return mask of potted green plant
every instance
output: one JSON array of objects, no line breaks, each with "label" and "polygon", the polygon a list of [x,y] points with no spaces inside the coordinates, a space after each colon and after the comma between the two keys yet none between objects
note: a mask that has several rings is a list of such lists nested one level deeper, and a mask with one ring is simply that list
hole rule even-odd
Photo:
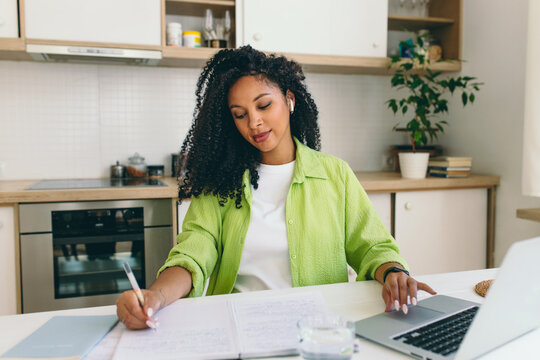
[{"label": "potted green plant", "polygon": [[[440,116],[448,112],[448,99],[444,96],[448,94],[453,95],[457,92],[461,93],[461,99],[463,106],[475,102],[475,92],[479,91],[481,83],[477,82],[475,77],[465,76],[454,76],[444,75],[439,71],[433,71],[430,67],[432,63],[424,46],[424,38],[426,34],[416,36],[415,42],[405,41],[400,43],[400,47],[410,54],[410,58],[406,59],[396,56],[391,58],[389,68],[395,71],[391,79],[391,87],[400,90],[400,98],[393,98],[387,101],[387,105],[395,114],[399,112],[405,115],[412,111],[412,116],[405,124],[404,130],[408,132],[412,147],[412,152],[399,152],[399,158],[402,177],[411,178],[425,178],[430,153],[418,151],[418,147],[427,145],[437,138],[437,132],[444,133],[444,127],[449,124]],[[401,123],[397,123],[392,129],[396,130]]]}]

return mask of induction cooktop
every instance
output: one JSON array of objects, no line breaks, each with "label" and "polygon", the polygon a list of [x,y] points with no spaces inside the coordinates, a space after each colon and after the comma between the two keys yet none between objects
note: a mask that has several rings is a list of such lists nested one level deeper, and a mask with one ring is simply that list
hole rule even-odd
[{"label": "induction cooktop", "polygon": [[60,179],[42,180],[35,183],[25,190],[54,190],[77,189],[114,188],[117,187],[144,187],[167,186],[161,180],[144,178],[138,179],[119,179],[104,178],[100,179]]}]

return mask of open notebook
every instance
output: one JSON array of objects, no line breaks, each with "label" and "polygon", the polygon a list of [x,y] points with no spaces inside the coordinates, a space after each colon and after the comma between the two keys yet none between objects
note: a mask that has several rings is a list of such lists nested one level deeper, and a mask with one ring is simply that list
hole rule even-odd
[{"label": "open notebook", "polygon": [[297,294],[250,298],[231,298],[226,301],[197,302],[178,300],[161,310],[157,314],[160,324],[158,330],[126,331],[122,334],[113,359],[128,359],[132,360],[143,359],[223,359],[272,356],[297,354],[297,321],[305,315],[330,312],[321,294],[317,292],[303,292]]}]

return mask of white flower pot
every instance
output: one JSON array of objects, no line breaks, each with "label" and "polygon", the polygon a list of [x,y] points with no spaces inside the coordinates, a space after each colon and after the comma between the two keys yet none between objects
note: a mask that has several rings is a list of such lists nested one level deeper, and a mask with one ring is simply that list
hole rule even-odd
[{"label": "white flower pot", "polygon": [[401,152],[398,154],[402,178],[417,179],[421,179],[426,177],[427,167],[428,167],[429,153],[427,152]]}]

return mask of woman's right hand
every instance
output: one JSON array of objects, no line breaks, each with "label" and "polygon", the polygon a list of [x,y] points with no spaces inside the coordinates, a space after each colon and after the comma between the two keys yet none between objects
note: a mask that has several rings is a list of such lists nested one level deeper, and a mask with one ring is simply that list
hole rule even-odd
[{"label": "woman's right hand", "polygon": [[145,302],[145,306],[141,307],[134,290],[124,291],[119,299],[116,300],[117,312],[117,316],[120,321],[124,323],[126,327],[133,330],[140,329],[144,329],[150,327],[154,324],[154,320],[152,317],[160,308],[164,306],[164,297],[159,290],[151,290],[141,289]]}]

